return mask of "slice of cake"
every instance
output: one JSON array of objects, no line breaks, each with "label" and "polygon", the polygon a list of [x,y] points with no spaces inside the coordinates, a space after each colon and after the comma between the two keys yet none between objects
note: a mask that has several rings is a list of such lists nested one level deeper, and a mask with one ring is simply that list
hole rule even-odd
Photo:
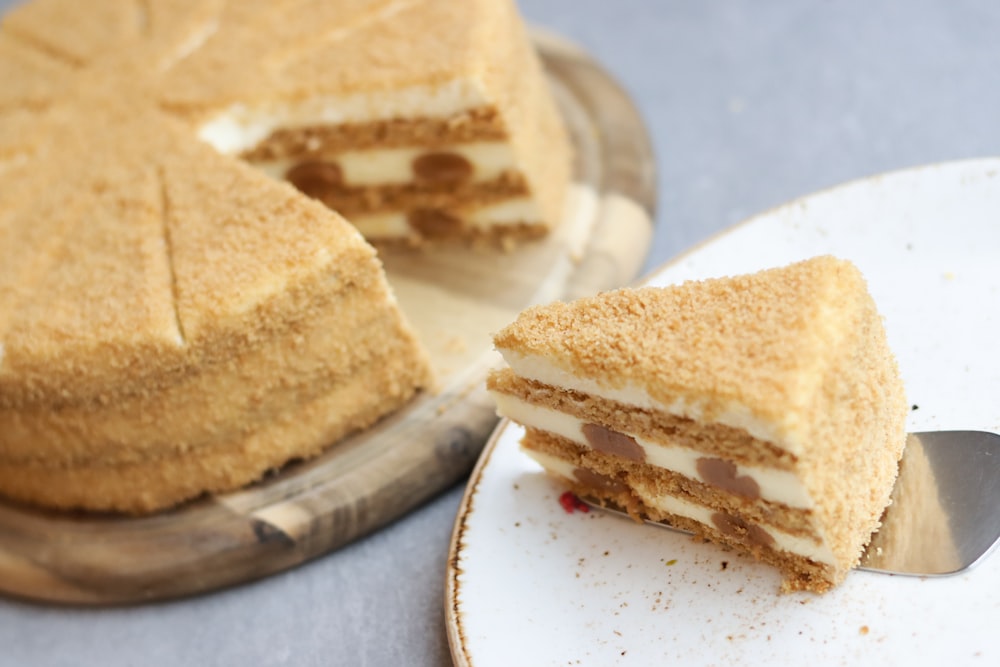
[{"label": "slice of cake", "polygon": [[905,442],[906,406],[902,384],[874,303],[858,270],[847,261],[822,257],[750,275],[693,282],[662,288],[625,289],[575,301],[528,309],[494,339],[509,368],[494,373],[487,382],[502,414],[527,427],[521,446],[550,473],[567,481],[575,493],[626,508],[634,517],[664,521],[777,566],[784,575],[784,589],[822,592],[841,582],[858,560],[888,503]]}]

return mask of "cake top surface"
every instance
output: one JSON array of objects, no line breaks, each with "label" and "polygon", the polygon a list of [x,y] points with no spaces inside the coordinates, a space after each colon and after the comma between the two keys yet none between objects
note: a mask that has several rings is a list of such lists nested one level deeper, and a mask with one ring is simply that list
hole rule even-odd
[{"label": "cake top surface", "polygon": [[508,34],[514,10],[511,3],[494,0],[320,0],[152,0],[136,4],[105,0],[77,3],[66,0],[33,0],[16,8],[3,18],[0,54],[17,57],[17,64],[0,64],[8,90],[0,93],[0,109],[5,98],[44,103],[50,92],[47,87],[64,85],[67,72],[97,71],[127,86],[139,78],[159,103],[177,113],[198,117],[236,105],[265,105],[318,96],[338,96],[411,87],[436,88],[457,80],[473,87],[493,85],[504,64],[491,56]]},{"label": "cake top surface", "polygon": [[850,262],[825,256],[754,274],[688,282],[675,286],[617,290],[571,302],[536,307],[523,312],[516,321],[495,336],[494,343],[509,361],[527,357],[530,363],[548,363],[576,378],[585,378],[611,390],[635,389],[645,393],[660,406],[677,406],[679,401],[707,419],[745,409],[756,418],[782,425],[782,430],[794,432],[806,418],[839,344],[872,304],[862,275]]},{"label": "cake top surface", "polygon": [[374,251],[347,222],[320,204],[193,139],[189,128],[153,106],[105,95],[99,89],[81,88],[67,91],[45,109],[28,114],[5,114],[19,119],[19,133],[0,138],[9,156],[0,166],[6,185],[0,194],[0,403],[80,400],[113,390],[127,392],[154,385],[158,375],[180,372],[187,364],[201,363],[237,338],[247,345],[257,333],[309,315],[278,308],[292,293],[323,289],[335,292],[346,282],[370,280],[378,271]]},{"label": "cake top surface", "polygon": [[[508,47],[495,33],[508,35],[516,17],[512,3],[495,0],[148,0],[137,4],[113,0],[31,0],[10,11],[0,22],[0,195],[0,403],[82,399],[117,381],[125,392],[158,373],[171,372],[234,336],[247,340],[283,318],[308,316],[274,312],[274,302],[307,292],[324,280],[324,290],[380,274],[376,255],[355,230],[334,212],[198,141],[195,124],[232,106],[292,102],[304,96],[342,95],[462,81],[474,88],[496,82],[506,63],[492,56]],[[425,98],[415,92],[414,109]]]}]

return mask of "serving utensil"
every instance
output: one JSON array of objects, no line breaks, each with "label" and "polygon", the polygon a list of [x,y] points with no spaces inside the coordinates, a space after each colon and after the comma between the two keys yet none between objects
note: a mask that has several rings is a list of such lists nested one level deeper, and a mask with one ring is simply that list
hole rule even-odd
[{"label": "serving utensil", "polygon": [[[1000,434],[981,431],[931,431],[909,434],[889,507],[860,560],[859,569],[889,574],[927,577],[952,575],[965,571],[986,558],[1000,540]],[[624,512],[584,498],[585,502],[596,508],[625,516]],[[679,532],[688,533],[663,522],[646,521],[651,524]]]}]

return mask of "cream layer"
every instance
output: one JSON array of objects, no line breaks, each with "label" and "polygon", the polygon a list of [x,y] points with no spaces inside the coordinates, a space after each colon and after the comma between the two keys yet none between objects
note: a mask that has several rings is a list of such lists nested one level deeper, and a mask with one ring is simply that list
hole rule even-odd
[{"label": "cream layer", "polygon": [[415,181],[414,160],[422,155],[446,153],[458,155],[465,159],[473,166],[470,182],[480,182],[499,178],[504,172],[516,170],[516,163],[509,144],[502,142],[477,142],[431,148],[422,147],[386,148],[344,151],[328,155],[304,156],[294,159],[252,162],[253,166],[278,179],[283,179],[289,168],[301,163],[313,160],[335,162],[340,169],[344,186],[394,185],[409,183]]},{"label": "cream layer", "polygon": [[[484,229],[492,227],[525,223],[529,224],[540,223],[541,215],[536,202],[530,198],[519,196],[495,203],[467,209],[456,213],[467,224],[475,228]],[[361,233],[366,239],[395,238],[410,235],[413,231],[406,212],[388,212],[375,214],[350,216],[349,220]]]},{"label": "cream layer", "polygon": [[[558,435],[584,447],[592,447],[583,431],[584,421],[572,415],[532,404],[507,394],[492,392],[499,414],[522,424]],[[792,508],[811,509],[814,504],[808,492],[794,473],[784,470],[736,464],[736,476],[749,476],[758,484],[760,497],[765,500],[780,503]],[[644,450],[646,463],[681,475],[693,480],[709,483],[702,478],[697,469],[697,460],[710,455],[689,448],[655,442],[627,432]]]},{"label": "cream layer", "polygon": [[[711,518],[717,510],[672,496],[659,496],[641,485],[633,485],[633,490],[646,506],[696,521],[713,530],[718,530]],[[815,562],[836,566],[836,561],[829,547],[823,542],[818,543],[810,538],[790,534],[770,526],[762,526],[758,524],[758,528],[768,534],[774,541],[775,549],[807,558]],[[532,450],[523,450],[549,473],[571,481],[577,481],[574,475],[575,467],[569,462],[544,453]]]},{"label": "cream layer", "polygon": [[[670,403],[664,403],[653,398],[644,387],[629,383],[616,387],[604,385],[590,378],[578,376],[557,366],[541,355],[524,354],[511,349],[498,349],[512,370],[521,377],[548,385],[646,409],[655,410],[698,421],[704,421],[707,406],[706,402],[678,396]],[[732,400],[720,410],[713,409],[711,422],[744,430],[754,437],[771,443],[794,453],[801,451],[800,444],[783,425],[760,418],[747,406]]]},{"label": "cream layer", "polygon": [[237,154],[254,147],[278,129],[381,121],[396,118],[409,118],[445,117],[470,109],[487,106],[487,98],[478,82],[468,79],[455,79],[437,86],[416,85],[391,91],[365,91],[344,95],[319,96],[299,101],[250,106],[243,104],[232,105],[199,127],[198,137],[224,154]]}]

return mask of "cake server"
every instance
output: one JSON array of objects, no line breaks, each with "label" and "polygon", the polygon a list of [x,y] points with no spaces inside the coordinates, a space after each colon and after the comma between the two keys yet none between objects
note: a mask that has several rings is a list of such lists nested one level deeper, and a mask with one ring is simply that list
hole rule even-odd
[{"label": "cake server", "polygon": [[[882,516],[881,526],[874,534],[860,561],[859,569],[889,574],[917,576],[945,576],[960,573],[980,562],[995,548],[1000,538],[1000,434],[980,431],[931,431],[909,434],[889,507]],[[599,509],[624,515],[621,511],[584,498],[589,505]],[[680,532],[687,532],[661,522],[648,523]]]}]

